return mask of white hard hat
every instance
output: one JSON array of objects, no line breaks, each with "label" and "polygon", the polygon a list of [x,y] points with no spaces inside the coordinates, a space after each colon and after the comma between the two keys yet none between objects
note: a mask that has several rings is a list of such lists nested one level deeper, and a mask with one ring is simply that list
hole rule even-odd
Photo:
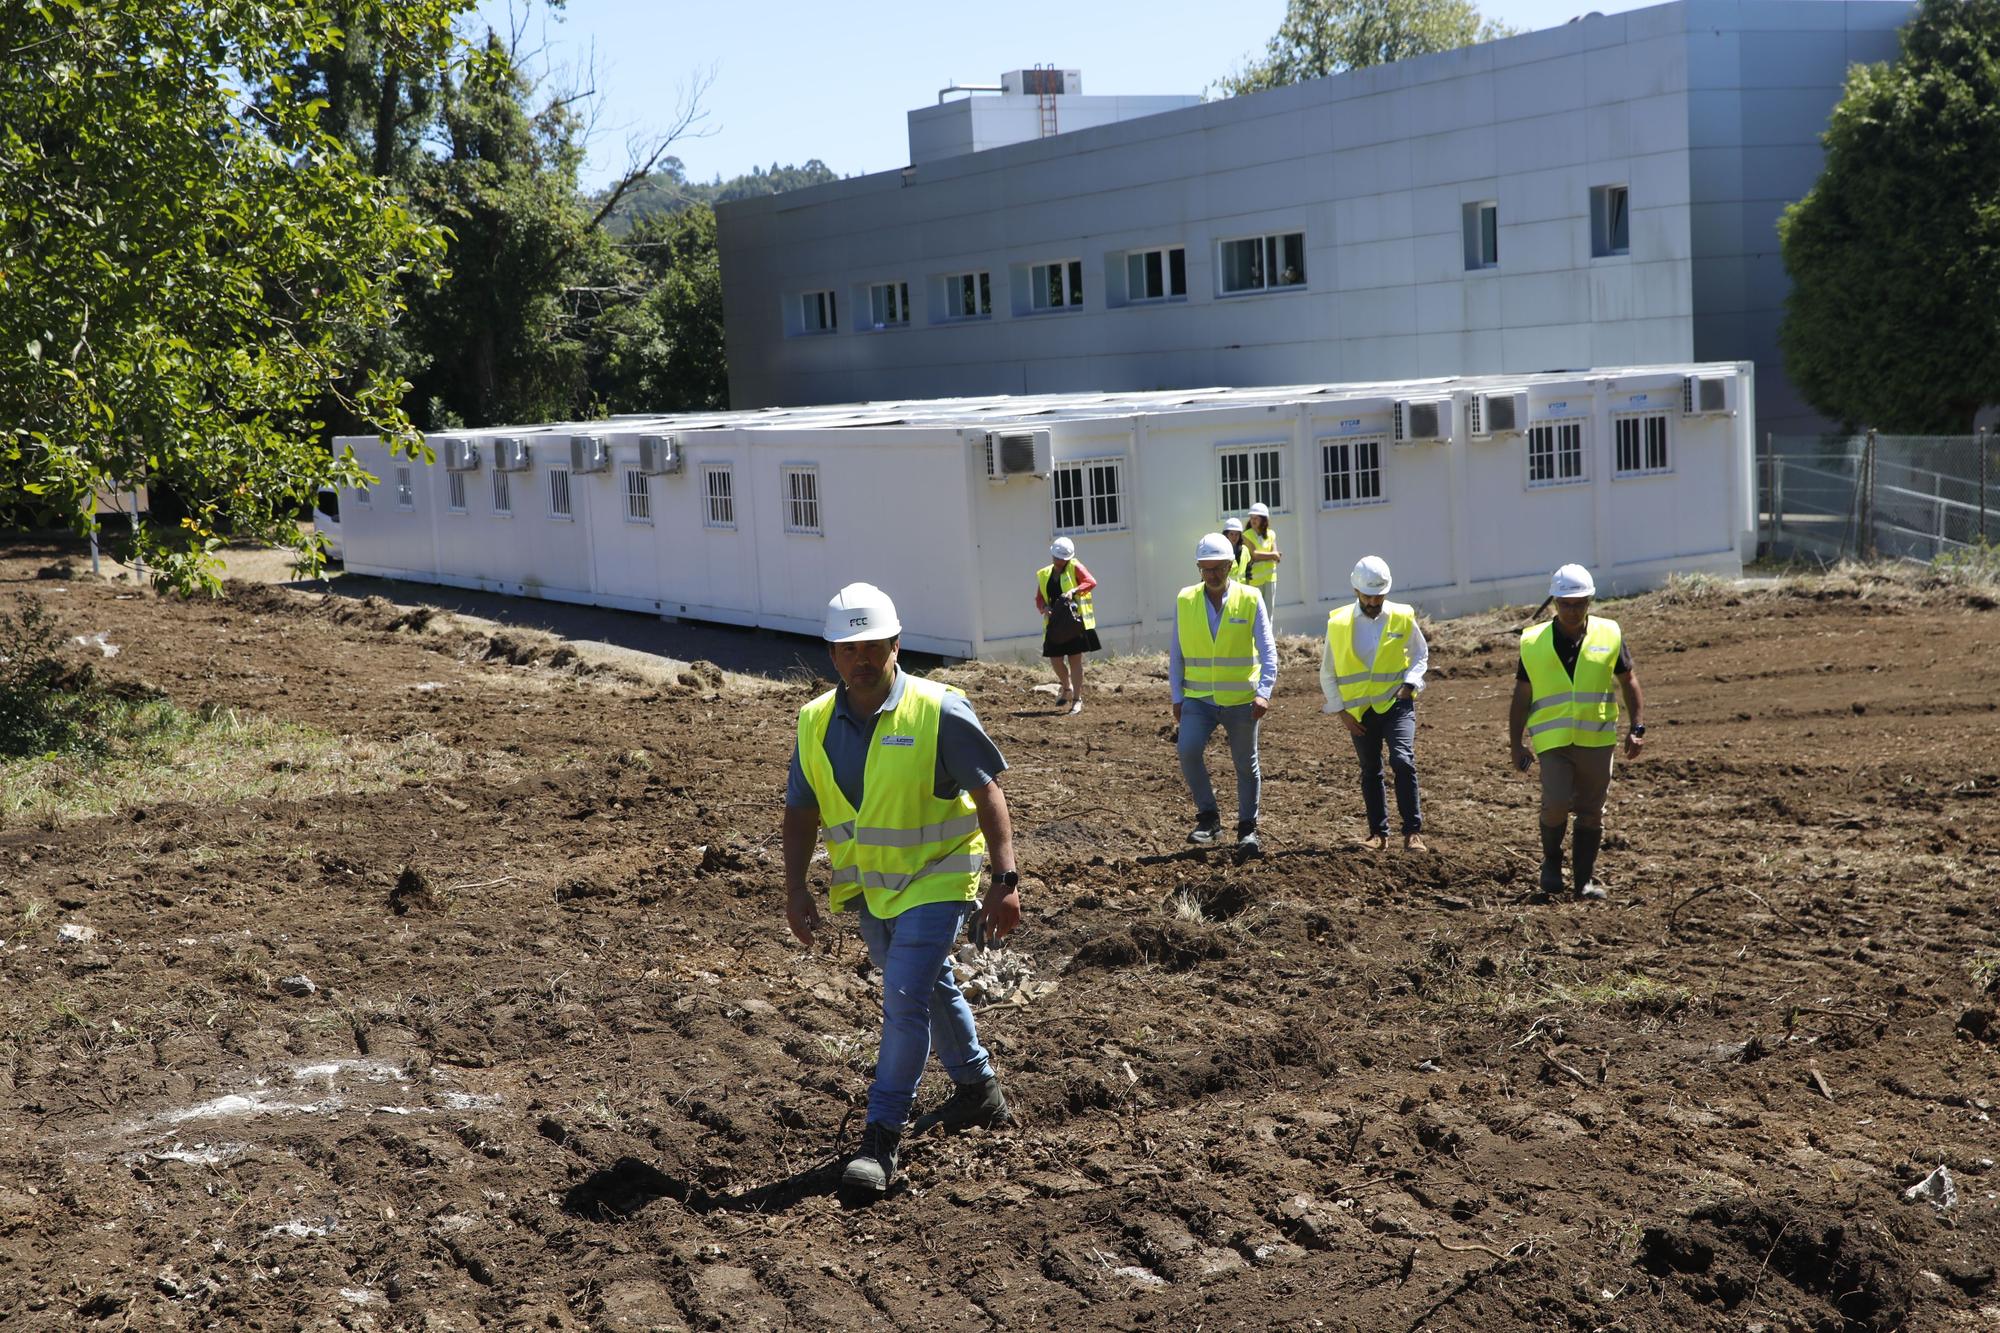
[{"label": "white hard hat", "polygon": [[1222,527],[1223,533],[1236,532],[1241,533],[1244,529],[1244,524],[1240,518],[1230,517],[1225,520]]},{"label": "white hard hat", "polygon": [[1052,559],[1065,560],[1073,559],[1075,554],[1075,546],[1073,540],[1065,536],[1056,538],[1049,548],[1049,553]]},{"label": "white hard hat", "polygon": [[1550,587],[1550,597],[1557,598],[1591,597],[1595,595],[1595,586],[1590,572],[1581,565],[1572,563],[1560,567],[1553,574]]},{"label": "white hard hat", "polygon": [[857,582],[845,586],[827,604],[823,636],[829,643],[880,640],[898,637],[901,628],[895,607],[889,596],[872,584]]},{"label": "white hard hat", "polygon": [[1234,561],[1235,550],[1226,538],[1220,533],[1210,533],[1203,536],[1198,543],[1196,558],[1198,562],[1214,560]]},{"label": "white hard hat", "polygon": [[1387,595],[1392,585],[1392,575],[1389,565],[1381,557],[1369,555],[1363,557],[1353,568],[1350,577],[1350,584],[1356,592],[1370,596]]},{"label": "white hard hat", "polygon": [[1260,517],[1268,519],[1270,515],[1270,511],[1268,507],[1265,503],[1259,502],[1253,504],[1249,511],[1251,517]]}]

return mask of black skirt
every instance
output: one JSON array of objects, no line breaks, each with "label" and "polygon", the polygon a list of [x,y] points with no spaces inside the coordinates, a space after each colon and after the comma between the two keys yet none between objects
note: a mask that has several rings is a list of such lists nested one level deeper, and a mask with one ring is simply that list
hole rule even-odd
[{"label": "black skirt", "polygon": [[1101,647],[1097,632],[1094,628],[1084,629],[1075,621],[1069,621],[1059,627],[1053,617],[1045,629],[1042,655],[1049,658],[1064,657],[1098,651]]}]

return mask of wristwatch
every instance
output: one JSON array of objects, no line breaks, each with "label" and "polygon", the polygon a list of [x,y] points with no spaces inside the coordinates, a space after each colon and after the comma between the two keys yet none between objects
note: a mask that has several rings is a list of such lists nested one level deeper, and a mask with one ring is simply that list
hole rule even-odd
[{"label": "wristwatch", "polygon": [[1629,735],[1636,737],[1643,737],[1646,732],[1646,726],[1643,724],[1634,724],[1629,729]]},{"label": "wristwatch", "polygon": [[1018,888],[1019,878],[1018,870],[1009,870],[1003,872],[995,871],[993,875],[993,882],[1002,889],[1012,890]]}]

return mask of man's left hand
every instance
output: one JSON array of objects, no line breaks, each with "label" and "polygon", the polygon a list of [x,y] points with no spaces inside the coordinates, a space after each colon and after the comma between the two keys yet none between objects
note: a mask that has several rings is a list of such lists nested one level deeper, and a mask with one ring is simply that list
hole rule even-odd
[{"label": "man's left hand", "polygon": [[1406,684],[1401,687],[1398,696],[1400,701],[1413,703],[1417,696],[1417,691],[1414,686]]},{"label": "man's left hand", "polygon": [[1645,744],[1644,736],[1633,735],[1628,731],[1625,738],[1624,747],[1625,757],[1630,758],[1635,757]]},{"label": "man's left hand", "polygon": [[977,932],[979,943],[989,947],[995,945],[1019,927],[1022,914],[1018,887],[1006,887],[994,882],[989,886],[977,915]]},{"label": "man's left hand", "polygon": [[1268,712],[1270,707],[1270,700],[1266,697],[1258,697],[1252,702],[1253,714],[1253,720],[1262,720]]}]

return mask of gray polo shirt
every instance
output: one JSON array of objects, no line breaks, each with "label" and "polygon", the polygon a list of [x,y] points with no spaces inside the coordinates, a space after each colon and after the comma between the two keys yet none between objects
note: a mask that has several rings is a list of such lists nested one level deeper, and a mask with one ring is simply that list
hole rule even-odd
[{"label": "gray polo shirt", "polygon": [[[998,749],[984,732],[969,701],[962,695],[948,692],[941,708],[934,793],[939,799],[954,799],[959,793],[989,785],[1007,766]],[[855,809],[861,807],[868,748],[880,716],[893,710],[900,701],[909,676],[899,667],[889,693],[877,714],[861,717],[851,709],[846,687],[836,686],[834,705],[824,743],[836,783]],[[816,808],[819,802],[804,774],[795,744],[784,803],[790,808]]]}]

